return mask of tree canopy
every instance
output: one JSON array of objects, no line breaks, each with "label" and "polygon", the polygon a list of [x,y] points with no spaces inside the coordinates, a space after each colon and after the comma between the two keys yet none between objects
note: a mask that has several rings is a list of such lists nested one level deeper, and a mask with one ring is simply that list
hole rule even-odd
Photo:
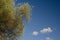
[{"label": "tree canopy", "polygon": [[23,23],[24,25],[22,17],[24,16],[28,22],[30,20],[30,16],[32,15],[30,15],[32,7],[31,9],[31,6],[27,3],[23,3],[20,5],[16,7],[15,6],[15,1],[13,0],[0,0],[0,40],[17,40],[19,36],[20,37],[23,35],[24,31],[24,27]]}]

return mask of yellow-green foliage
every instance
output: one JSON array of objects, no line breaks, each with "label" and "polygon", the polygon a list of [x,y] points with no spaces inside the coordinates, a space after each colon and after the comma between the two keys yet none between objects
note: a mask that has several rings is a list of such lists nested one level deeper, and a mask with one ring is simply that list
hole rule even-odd
[{"label": "yellow-green foliage", "polygon": [[[0,21],[4,21],[7,20],[5,21],[10,20],[15,18],[14,14],[15,16],[14,11],[13,5],[14,5],[12,0],[7,1],[9,0],[0,0]],[[5,16],[4,17],[4,15],[5,15]]]},{"label": "yellow-green foliage", "polygon": [[[15,3],[14,0],[0,0],[0,40],[10,40],[8,39],[13,40],[17,40],[17,37],[21,36],[23,33],[24,27],[22,17],[25,16],[28,22],[30,19],[30,15],[31,7],[28,3],[24,3],[19,6],[15,8],[13,7],[15,7]],[[15,9],[16,9],[16,10],[15,11]],[[16,15],[17,14],[19,15]]]},{"label": "yellow-green foliage", "polygon": [[31,6],[27,3],[23,3],[25,4],[21,4],[18,8],[19,13],[23,15],[21,16],[25,16],[28,22],[30,19],[31,14],[30,16],[31,8]]}]

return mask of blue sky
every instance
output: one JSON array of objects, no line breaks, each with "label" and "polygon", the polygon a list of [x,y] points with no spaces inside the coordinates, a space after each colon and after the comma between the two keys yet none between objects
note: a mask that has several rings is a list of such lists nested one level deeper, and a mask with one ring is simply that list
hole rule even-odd
[{"label": "blue sky", "polygon": [[[60,1],[58,0],[18,0],[15,2],[20,3],[27,2],[32,6],[34,6],[32,10],[32,14],[31,18],[30,23],[25,23],[25,27],[24,38],[23,36],[22,40],[60,40]],[[41,30],[45,30],[44,29],[46,30],[42,32],[46,32],[44,33],[40,32]],[[49,29],[50,27],[50,31]],[[35,31],[35,35],[34,33]],[[48,30],[48,31],[47,32],[47,30]]]}]

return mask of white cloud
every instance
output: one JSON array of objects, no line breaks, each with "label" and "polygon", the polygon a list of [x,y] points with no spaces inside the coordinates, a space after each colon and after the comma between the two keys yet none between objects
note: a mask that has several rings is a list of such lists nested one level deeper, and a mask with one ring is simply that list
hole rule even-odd
[{"label": "white cloud", "polygon": [[39,31],[42,33],[48,33],[53,31],[49,26],[48,28],[44,28],[41,30]]},{"label": "white cloud", "polygon": [[53,40],[49,37],[46,37],[46,40]]},{"label": "white cloud", "polygon": [[31,34],[35,35],[33,36],[37,36],[39,32],[35,31]]}]

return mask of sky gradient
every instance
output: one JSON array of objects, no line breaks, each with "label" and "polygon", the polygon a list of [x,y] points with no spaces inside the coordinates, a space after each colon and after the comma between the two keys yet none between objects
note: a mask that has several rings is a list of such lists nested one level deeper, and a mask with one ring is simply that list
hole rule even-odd
[{"label": "sky gradient", "polygon": [[[20,3],[27,2],[32,6],[33,6],[32,11],[31,15],[32,14],[31,18],[30,23],[25,23],[25,27],[24,38],[23,36],[22,40],[60,40],[60,1],[58,0],[17,0],[16,3]],[[46,29],[45,33],[41,33],[40,31],[44,29]],[[37,31],[37,35],[33,35],[33,31],[34,32],[36,33]],[[49,26],[50,30],[53,30],[51,31],[47,31]]]}]

